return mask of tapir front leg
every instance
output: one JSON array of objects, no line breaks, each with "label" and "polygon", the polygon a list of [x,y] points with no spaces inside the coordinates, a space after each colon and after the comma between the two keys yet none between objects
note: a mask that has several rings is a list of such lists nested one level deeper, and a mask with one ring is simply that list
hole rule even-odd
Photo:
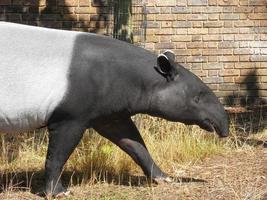
[{"label": "tapir front leg", "polygon": [[160,181],[165,181],[169,182],[170,180],[165,173],[163,173],[153,160],[147,149],[143,140],[137,128],[131,119],[127,118],[128,119],[113,120],[103,124],[95,125],[93,128],[100,134],[114,143],[118,146],[129,155],[130,155],[135,162],[141,167],[145,175],[157,182]]},{"label": "tapir front leg", "polygon": [[49,133],[49,142],[47,156],[45,166],[45,192],[47,196],[55,196],[60,194],[64,194],[66,190],[62,185],[60,175],[61,177],[62,170],[65,163],[81,139],[84,132],[85,128],[75,121],[64,121],[52,123],[48,125]]}]

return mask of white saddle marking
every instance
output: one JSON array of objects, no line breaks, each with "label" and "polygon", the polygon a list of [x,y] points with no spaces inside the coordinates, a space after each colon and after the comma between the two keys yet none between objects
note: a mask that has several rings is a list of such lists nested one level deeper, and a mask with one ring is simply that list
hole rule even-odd
[{"label": "white saddle marking", "polygon": [[71,64],[72,54],[75,39],[79,33],[68,31],[62,31],[3,22],[0,22],[0,132],[16,132],[30,130],[46,125],[48,119],[56,107],[63,99],[66,93],[68,85],[67,75]]}]

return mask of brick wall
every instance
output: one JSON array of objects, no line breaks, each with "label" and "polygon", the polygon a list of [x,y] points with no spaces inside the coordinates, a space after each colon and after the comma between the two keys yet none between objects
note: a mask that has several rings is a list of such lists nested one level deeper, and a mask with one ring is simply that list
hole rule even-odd
[{"label": "brick wall", "polygon": [[[203,79],[217,94],[226,104],[252,104],[267,101],[267,7],[266,9],[267,2],[263,0],[167,0],[163,1],[155,0],[149,0],[147,6],[147,27],[146,48],[158,52],[167,48],[171,49],[175,52],[177,61],[187,64],[185,65]],[[138,36],[134,39],[138,40]]]},{"label": "brick wall", "polygon": [[[150,50],[158,53],[166,49],[170,49],[175,52],[177,61],[182,63],[205,81],[226,104],[245,104],[267,103],[267,4],[265,0],[167,0],[163,1],[157,0],[147,0],[144,14],[146,22],[145,38],[140,36],[140,32],[133,32],[133,41],[136,43],[143,43],[144,47]],[[50,27],[111,34],[113,26],[112,9],[108,4],[112,1],[106,0],[14,0],[0,0],[0,20]],[[132,18],[135,25],[135,21],[140,21],[140,18]],[[136,11],[143,12],[140,5]]]},{"label": "brick wall", "polygon": [[102,34],[108,34],[110,29],[108,29],[109,21],[109,16],[110,10],[105,0],[0,0],[0,21],[7,21],[26,24],[46,27],[53,28],[71,30],[81,31],[96,32]]}]

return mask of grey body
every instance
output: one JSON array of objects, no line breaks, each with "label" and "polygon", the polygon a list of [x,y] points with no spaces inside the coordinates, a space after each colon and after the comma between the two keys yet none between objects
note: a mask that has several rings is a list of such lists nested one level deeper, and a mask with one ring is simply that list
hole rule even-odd
[{"label": "grey body", "polygon": [[[79,142],[85,129],[93,128],[100,134],[110,140],[131,156],[143,170],[145,174],[155,180],[167,180],[167,175],[160,170],[151,157],[137,129],[132,121],[131,116],[137,113],[144,113],[187,124],[196,124],[205,129],[211,131],[215,129],[220,136],[228,136],[228,119],[223,107],[210,89],[196,76],[175,62],[174,55],[169,51],[157,56],[141,48],[107,37],[90,34],[54,30],[7,23],[0,23],[0,60],[4,60],[0,65],[1,72],[0,76],[2,83],[8,82],[11,86],[0,86],[0,107],[1,114],[0,119],[0,130],[10,132],[37,128],[41,126],[47,126],[49,131],[49,144],[46,162],[46,193],[55,195],[64,191],[59,178],[63,166],[75,147]],[[22,35],[16,38],[16,43],[12,43],[11,38],[15,35]],[[12,91],[3,101],[1,96],[5,95]],[[11,100],[13,106],[8,106]],[[21,47],[17,51],[16,45]],[[7,79],[5,73],[9,74]],[[26,53],[22,53],[23,48]],[[41,78],[40,86],[38,82]]]}]

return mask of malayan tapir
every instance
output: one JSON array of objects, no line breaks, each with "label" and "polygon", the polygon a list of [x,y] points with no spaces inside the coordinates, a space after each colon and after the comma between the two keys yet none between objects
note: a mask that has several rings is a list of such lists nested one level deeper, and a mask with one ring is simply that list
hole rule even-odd
[{"label": "malayan tapir", "polygon": [[206,130],[211,131],[215,130],[219,136],[224,137],[228,135],[229,129],[228,118],[223,106],[213,92],[195,75],[175,61],[175,55],[170,51],[166,51],[160,55],[156,55],[142,48],[104,36],[93,34],[36,27],[4,22],[0,22],[0,132],[22,132],[47,127],[49,131],[49,143],[45,166],[45,194],[54,195],[63,194],[65,190],[60,180],[60,176],[63,166],[81,139],[85,130],[89,128],[95,129],[98,133],[111,141],[132,157],[135,162],[141,167],[145,175],[156,181],[161,180],[166,181],[171,180],[153,161],[137,128],[130,117],[138,113],[142,113],[188,124],[195,124]]}]

